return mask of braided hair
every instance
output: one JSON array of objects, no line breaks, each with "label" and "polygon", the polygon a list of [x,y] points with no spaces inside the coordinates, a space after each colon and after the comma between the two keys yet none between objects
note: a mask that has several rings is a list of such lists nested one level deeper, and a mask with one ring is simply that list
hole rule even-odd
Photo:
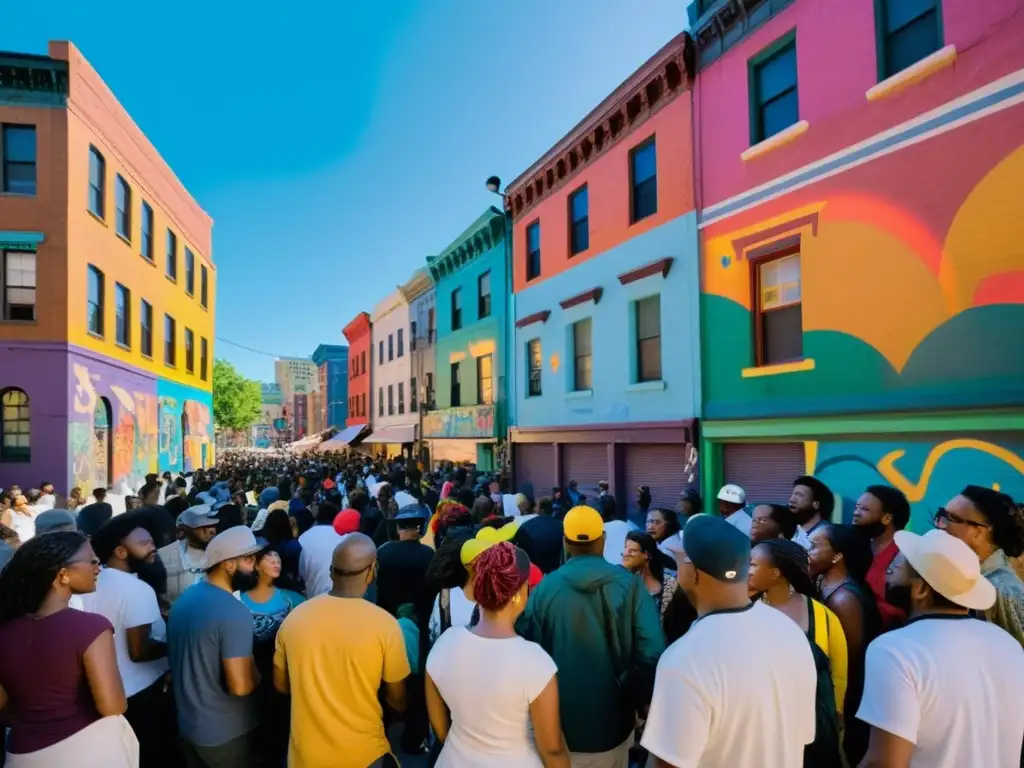
[{"label": "braided hair", "polygon": [[483,611],[498,611],[505,607],[513,598],[527,581],[529,574],[529,565],[527,560],[525,571],[520,565],[516,547],[507,541],[495,545],[481,553],[475,561],[474,598]]},{"label": "braided hair", "polygon": [[766,553],[773,567],[779,570],[782,576],[794,589],[797,593],[807,596],[814,596],[817,590],[810,574],[808,553],[802,546],[794,542],[782,539],[769,539],[760,543],[756,546]]},{"label": "braided hair", "polygon": [[36,612],[49,592],[55,578],[87,541],[84,535],[76,531],[50,533],[32,538],[16,550],[13,556],[0,573],[0,624]]},{"label": "braided hair", "polygon": [[425,578],[429,591],[433,594],[438,594],[441,590],[460,588],[465,585],[469,577],[468,569],[462,564],[461,557],[462,545],[473,536],[472,531],[459,531],[446,537],[435,553],[427,569]]}]

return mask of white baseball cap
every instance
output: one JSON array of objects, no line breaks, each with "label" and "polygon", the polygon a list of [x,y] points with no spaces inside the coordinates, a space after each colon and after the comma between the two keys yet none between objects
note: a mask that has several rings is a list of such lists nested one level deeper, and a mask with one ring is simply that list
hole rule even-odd
[{"label": "white baseball cap", "polygon": [[940,529],[932,529],[922,536],[906,531],[897,531],[894,538],[896,545],[909,564],[930,587],[953,603],[969,609],[988,610],[996,601],[996,589],[981,573],[979,557],[964,542]]},{"label": "white baseball cap", "polygon": [[722,487],[718,493],[717,498],[719,500],[742,505],[746,503],[746,496],[743,488],[734,484],[727,484]]}]

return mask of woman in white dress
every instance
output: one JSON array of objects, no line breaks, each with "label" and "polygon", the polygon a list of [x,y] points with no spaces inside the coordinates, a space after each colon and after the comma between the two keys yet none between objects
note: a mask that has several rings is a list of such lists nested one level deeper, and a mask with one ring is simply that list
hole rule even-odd
[{"label": "woman in white dress", "polygon": [[426,662],[426,700],[431,726],[443,746],[436,765],[441,768],[569,768],[570,760],[561,730],[555,662],[540,646],[516,636],[514,624],[526,605],[530,567],[529,557],[508,541],[492,546],[475,559],[473,594],[480,608],[480,620],[474,627],[454,626],[439,637]]}]

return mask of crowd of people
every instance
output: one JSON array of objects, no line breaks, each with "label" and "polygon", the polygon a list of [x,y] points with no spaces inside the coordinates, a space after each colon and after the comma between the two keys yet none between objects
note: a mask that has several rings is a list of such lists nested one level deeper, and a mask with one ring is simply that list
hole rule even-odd
[{"label": "crowd of people", "polygon": [[910,505],[899,489],[877,484],[863,490],[849,524],[834,522],[834,495],[816,476],[794,477],[788,504],[749,503],[744,488],[726,484],[708,507],[694,487],[682,492],[676,509],[654,508],[648,487],[635,490],[643,526],[629,520],[603,482],[589,499],[573,483],[544,495],[462,466],[427,472],[404,458],[242,452],[225,454],[217,467],[181,476],[152,476],[116,510],[101,489],[57,499],[52,483],[0,492],[0,718],[5,734],[0,760],[12,768],[71,766],[86,768],[379,768],[413,757],[439,767],[660,768],[1016,768],[1023,765],[1024,713],[1015,698],[1024,687],[1024,591],[1018,559],[1024,552],[1024,513],[1009,495],[972,484],[937,510],[927,532],[909,532]]}]

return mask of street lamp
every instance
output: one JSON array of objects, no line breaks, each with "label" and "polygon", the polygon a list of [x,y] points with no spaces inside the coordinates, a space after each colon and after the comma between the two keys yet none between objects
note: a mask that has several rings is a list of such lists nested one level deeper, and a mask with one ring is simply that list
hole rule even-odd
[{"label": "street lamp", "polygon": [[491,176],[486,181],[486,188],[491,192],[505,198],[504,194],[500,192],[501,181],[498,176]]}]

